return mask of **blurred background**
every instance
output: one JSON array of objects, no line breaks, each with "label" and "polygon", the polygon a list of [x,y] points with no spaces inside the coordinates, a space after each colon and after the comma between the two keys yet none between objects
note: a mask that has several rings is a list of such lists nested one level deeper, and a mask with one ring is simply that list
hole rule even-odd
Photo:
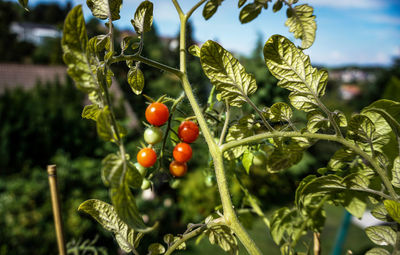
[{"label": "blurred background", "polygon": [[[0,0],[0,255],[33,254],[57,254],[46,168],[47,164],[57,164],[58,178],[66,238],[70,246],[77,246],[85,240],[91,240],[98,251],[116,255],[118,246],[109,233],[90,218],[77,212],[78,205],[91,197],[109,202],[107,189],[102,183],[100,175],[101,159],[115,150],[112,144],[105,143],[97,137],[95,123],[81,118],[81,112],[87,101],[84,94],[77,90],[67,75],[62,60],[61,39],[63,22],[68,11],[81,1],[30,1],[30,11],[26,12],[14,1]],[[336,1],[336,6],[329,5],[328,1],[314,1],[318,27],[315,45],[307,51],[314,65],[328,69],[330,78],[324,102],[330,109],[339,109],[348,114],[356,112],[379,98],[400,100],[400,19],[398,2],[364,0],[346,5],[347,1]],[[262,57],[262,48],[267,38],[276,32],[293,39],[284,25],[284,14],[274,14],[269,10],[263,12],[253,25],[239,25],[236,1],[225,1],[215,17],[206,22],[197,14],[188,28],[188,44],[201,44],[208,39],[218,40],[227,50],[232,50],[249,72],[255,75],[259,89],[252,99],[259,106],[269,106],[278,101],[287,101],[288,92],[276,86],[277,81],[267,70]],[[158,219],[163,227],[142,240],[143,248],[169,231],[174,234],[183,233],[188,222],[198,223],[215,210],[219,202],[215,181],[207,163],[209,156],[203,141],[199,140],[193,145],[195,154],[190,163],[188,175],[171,187],[171,178],[167,176],[155,183],[154,192],[137,193],[139,209],[153,222]],[[296,187],[300,179],[323,166],[338,147],[331,143],[319,142],[306,153],[299,164],[280,174],[267,174],[254,171],[247,175],[242,171],[241,179],[251,192],[258,197],[266,214],[270,215],[274,209],[288,204],[293,200]],[[129,129],[126,141],[129,155],[135,155],[142,139],[145,98],[133,94],[126,80],[128,69],[123,63],[112,66],[115,74],[112,89],[117,115]],[[143,55],[174,67],[178,66],[177,17],[170,1],[155,2],[155,23],[152,30],[146,35]],[[177,98],[181,91],[178,82],[166,73],[141,65],[146,81],[144,93],[156,98],[164,94]],[[278,255],[280,250],[273,242],[266,228],[256,216],[243,213],[240,217],[262,249]],[[327,206],[328,220],[322,236],[324,254],[330,254],[338,228],[343,216],[343,209]],[[201,71],[201,66],[197,59],[190,57],[189,72],[197,98],[204,106],[211,86]],[[360,226],[352,224],[344,249],[351,249],[354,254],[362,254],[372,246]],[[128,24],[139,1],[126,1],[121,13],[122,20],[116,22],[116,40],[135,34]],[[224,254],[221,249],[203,240],[199,246],[190,243],[187,254]],[[89,37],[106,32],[103,23],[90,17],[90,12],[84,8]],[[243,207],[243,195],[238,184],[232,180],[233,201],[238,208]],[[192,115],[185,100],[181,107],[181,116]],[[296,118],[300,123],[306,116],[296,112]],[[182,1],[185,9],[195,1]]]}]

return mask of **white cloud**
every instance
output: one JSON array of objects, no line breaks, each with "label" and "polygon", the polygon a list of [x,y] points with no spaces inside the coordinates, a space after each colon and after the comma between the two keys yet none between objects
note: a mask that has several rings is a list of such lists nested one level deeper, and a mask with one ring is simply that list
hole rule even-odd
[{"label": "white cloud", "polygon": [[383,15],[372,15],[367,18],[368,20],[376,23],[385,24],[400,25],[400,17],[395,16]]},{"label": "white cloud", "polygon": [[385,5],[384,1],[374,0],[309,0],[306,2],[313,6],[320,6],[334,8],[348,8],[367,9],[371,9],[383,7]]}]

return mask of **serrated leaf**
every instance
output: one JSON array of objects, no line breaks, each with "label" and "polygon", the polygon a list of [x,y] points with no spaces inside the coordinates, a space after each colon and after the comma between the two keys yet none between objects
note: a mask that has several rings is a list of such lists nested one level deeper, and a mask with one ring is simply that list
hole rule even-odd
[{"label": "serrated leaf", "polygon": [[388,213],[384,205],[382,204],[380,204],[374,208],[371,212],[371,213],[376,219],[387,222],[393,221],[392,220],[388,214]]},{"label": "serrated leaf", "polygon": [[87,51],[93,53],[97,53],[103,51],[106,47],[108,45],[107,49],[109,46],[109,36],[105,35],[97,35],[99,36],[95,36],[90,39],[87,45]]},{"label": "serrated leaf", "polygon": [[272,105],[270,109],[270,119],[273,121],[284,121],[288,122],[292,118],[293,114],[292,110],[289,105],[285,104],[287,103],[280,102]]},{"label": "serrated leaf", "polygon": [[92,216],[95,220],[101,224],[103,228],[114,233],[116,239],[121,249],[128,253],[138,246],[141,239],[143,235],[142,233],[137,233],[121,220],[117,215],[112,205],[99,200],[91,199],[84,202],[79,206],[78,210],[86,213]]},{"label": "serrated leaf", "polygon": [[209,0],[205,5],[203,9],[202,14],[205,19],[206,20],[210,19],[216,12],[219,6],[224,1],[222,0]]},{"label": "serrated leaf", "polygon": [[342,148],[338,150],[337,150],[332,157],[328,163],[329,168],[330,168],[333,170],[337,170],[345,167],[346,165],[350,164],[354,161],[354,157],[357,155],[352,151],[348,149]]},{"label": "serrated leaf", "polygon": [[400,103],[394,101],[383,99],[375,102],[363,109],[363,112],[375,112],[381,115],[387,122],[395,133],[397,137],[400,137],[400,125],[398,121],[400,118]]},{"label": "serrated leaf", "polygon": [[306,4],[296,6],[292,9],[290,17],[286,20],[285,25],[289,27],[289,31],[294,34],[294,37],[302,40],[301,48],[306,49],[310,47],[314,43],[316,32],[317,26],[315,21],[315,17],[313,14],[313,7]]},{"label": "serrated leaf", "polygon": [[129,188],[129,186],[125,184],[121,185],[110,189],[110,194],[113,205],[118,215],[121,219],[123,221],[131,228],[135,230],[140,232],[149,231],[144,222],[137,208],[135,199]]},{"label": "serrated leaf", "polygon": [[96,94],[95,90],[99,87],[96,78],[92,70],[95,69],[90,58],[86,53],[88,39],[81,5],[78,5],[69,12],[65,20],[64,25],[62,41],[61,41],[63,52],[64,52],[63,57],[64,61],[68,68],[67,71],[76,84],[77,88],[86,92],[94,93]]},{"label": "serrated leaf", "polygon": [[245,4],[247,0],[239,0],[238,3],[238,8],[240,8]]},{"label": "serrated leaf", "polygon": [[243,155],[242,162],[243,166],[245,169],[247,174],[249,174],[250,168],[252,165],[253,160],[254,156],[249,150],[246,150]]},{"label": "serrated leaf", "polygon": [[132,36],[126,36],[128,37],[124,37],[122,41],[121,39],[121,50],[124,51],[128,50],[129,49],[135,50],[136,49],[140,46],[140,39],[136,37]]},{"label": "serrated leaf", "polygon": [[107,106],[106,108],[102,109],[102,111],[98,114],[97,119],[96,125],[97,129],[97,134],[98,132],[99,137],[106,141],[114,141],[114,133],[111,127],[111,116]]},{"label": "serrated leaf", "polygon": [[239,18],[240,22],[243,24],[247,23],[251,21],[257,17],[261,12],[262,8],[263,7],[255,2],[253,3],[247,4],[247,5],[243,7],[244,8],[240,11]]},{"label": "serrated leaf", "polygon": [[208,237],[211,244],[215,244],[217,245],[225,251],[228,252],[233,255],[237,255],[239,254],[238,247],[238,243],[236,238],[234,234],[230,228],[226,226],[222,225],[216,225],[218,226],[213,226],[209,228],[204,232]]},{"label": "serrated leaf", "polygon": [[201,64],[204,72],[219,92],[220,92],[222,99],[227,100],[231,106],[235,106],[239,107],[245,103],[247,97],[255,92],[257,88],[256,82],[254,76],[247,73],[245,69],[233,55],[222,47],[216,42],[209,40],[201,46],[200,56]]},{"label": "serrated leaf", "polygon": [[400,188],[400,156],[398,157],[396,157],[393,163],[392,174],[392,185],[398,188]]},{"label": "serrated leaf", "polygon": [[371,250],[367,251],[365,255],[390,255],[390,253],[386,250],[382,248],[372,248]]},{"label": "serrated leaf", "polygon": [[335,110],[333,113],[333,117],[336,123],[341,127],[347,127],[347,119],[345,115],[340,111],[339,110]]},{"label": "serrated leaf", "polygon": [[[256,123],[254,119],[254,115],[248,115],[250,116],[245,116],[240,119],[238,123],[233,125],[229,128],[228,133],[226,137],[226,142],[234,141],[235,140],[239,140],[252,135],[255,133],[254,129],[260,126],[260,124]],[[232,160],[240,157],[245,151],[248,146],[238,146],[224,153],[224,157],[230,160]]]},{"label": "serrated leaf", "polygon": [[154,243],[152,244],[148,247],[148,249],[149,253],[147,254],[152,255],[157,255],[165,253],[165,248],[162,244],[158,243]]},{"label": "serrated leaf", "polygon": [[[284,237],[285,233],[291,239],[296,236],[301,236],[305,234],[304,229],[299,228],[301,224],[304,220],[298,212],[297,210],[286,208],[288,207],[283,207],[274,212],[271,217],[270,226],[270,233],[273,238],[274,242],[278,245],[282,245],[285,238]],[[302,233],[298,235],[301,231]]]},{"label": "serrated leaf", "polygon": [[136,33],[140,35],[151,30],[151,28],[153,20],[153,3],[149,1],[143,1],[137,8],[135,13],[134,18],[131,22],[135,29]]},{"label": "serrated leaf", "polygon": [[319,106],[319,98],[323,96],[324,94],[328,78],[328,73],[324,70],[319,70],[312,67],[309,57],[306,55],[285,37],[278,35],[273,35],[266,43],[263,51],[266,64],[273,75],[279,80],[278,85],[291,91],[289,98],[293,106],[298,109],[308,112],[318,110]]},{"label": "serrated leaf", "polygon": [[98,105],[93,104],[91,105],[86,105],[83,110],[81,116],[83,117],[81,118],[91,119],[95,121],[97,121],[97,119],[99,115],[101,112],[101,110]]},{"label": "serrated leaf", "polygon": [[89,8],[92,12],[93,16],[94,16],[100,19],[106,19],[110,16],[113,21],[116,20],[120,19],[120,15],[119,14],[122,3],[122,0],[87,0],[86,3]]},{"label": "serrated leaf", "polygon": [[140,95],[141,94],[144,87],[144,76],[142,72],[139,68],[133,67],[134,68],[130,68],[130,69],[127,76],[127,80],[132,90],[136,95]]},{"label": "serrated leaf", "polygon": [[268,172],[272,173],[276,173],[283,170],[287,169],[292,166],[298,163],[301,159],[303,155],[303,150],[299,147],[295,145],[296,146],[286,146],[277,148],[269,155],[268,155],[266,163],[267,169]]},{"label": "serrated leaf", "polygon": [[140,188],[142,184],[143,180],[143,177],[132,162],[128,161],[130,162],[127,162],[126,179],[126,184],[133,188]]},{"label": "serrated leaf", "polygon": [[28,6],[28,0],[18,0],[19,4],[23,7],[25,7],[23,8],[27,11],[29,11]]},{"label": "serrated leaf", "polygon": [[190,54],[191,54],[196,57],[200,57],[200,47],[197,45],[194,44],[190,46],[188,50]]},{"label": "serrated leaf", "polygon": [[315,133],[322,129],[322,130],[326,130],[328,128],[329,122],[328,118],[324,116],[318,112],[311,112],[308,117],[307,130],[312,133]]},{"label": "serrated leaf", "polygon": [[400,223],[400,203],[396,201],[392,200],[385,200],[384,203],[384,205],[388,213],[391,217],[394,220],[398,223]]},{"label": "serrated leaf", "polygon": [[396,237],[396,233],[391,227],[387,226],[371,226],[373,227],[368,227],[364,230],[371,241],[378,245],[394,245],[395,243]]}]

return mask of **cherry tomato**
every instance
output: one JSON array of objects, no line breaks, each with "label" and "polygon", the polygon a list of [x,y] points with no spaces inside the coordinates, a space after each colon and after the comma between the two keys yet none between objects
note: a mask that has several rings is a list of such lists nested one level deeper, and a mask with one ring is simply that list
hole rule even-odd
[{"label": "cherry tomato", "polygon": [[169,169],[171,174],[176,177],[181,177],[186,174],[187,170],[187,165],[188,164],[175,161],[172,161],[170,164]]},{"label": "cherry tomato", "polygon": [[137,155],[137,159],[138,163],[144,167],[149,167],[153,166],[156,162],[157,158],[157,156],[154,150],[150,148],[144,148],[140,150]]},{"label": "cherry tomato", "polygon": [[180,125],[178,129],[178,136],[186,143],[190,143],[194,142],[197,138],[199,134],[199,130],[198,125],[191,121],[183,121]]},{"label": "cherry tomato", "polygon": [[175,160],[176,161],[183,163],[189,161],[192,156],[192,150],[189,144],[185,143],[178,143],[175,147],[173,151],[173,157]]},{"label": "cherry tomato", "polygon": [[146,190],[146,189],[150,188],[151,184],[149,180],[147,179],[143,179],[143,181],[141,187],[142,190]]},{"label": "cherry tomato", "polygon": [[163,135],[163,131],[158,127],[150,127],[146,129],[144,133],[144,139],[146,143],[151,144],[156,144],[162,141]]},{"label": "cherry tomato", "polygon": [[142,165],[137,162],[135,163],[134,164],[134,165],[139,172],[142,176],[146,176],[147,172],[147,168],[143,167]]},{"label": "cherry tomato", "polygon": [[265,166],[267,158],[267,156],[265,152],[263,151],[258,151],[253,154],[254,155],[253,160],[253,165],[262,167]]},{"label": "cherry tomato", "polygon": [[146,120],[151,124],[155,126],[160,126],[162,125],[168,120],[169,116],[169,111],[166,105],[162,103],[156,102],[151,104],[146,108],[145,114]]}]

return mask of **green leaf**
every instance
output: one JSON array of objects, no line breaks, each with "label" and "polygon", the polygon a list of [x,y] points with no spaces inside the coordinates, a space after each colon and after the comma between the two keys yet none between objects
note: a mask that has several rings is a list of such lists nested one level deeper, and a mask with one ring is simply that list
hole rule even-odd
[{"label": "green leaf", "polygon": [[389,222],[393,221],[391,217],[388,214],[388,212],[383,204],[380,204],[374,208],[371,212],[371,213],[375,218],[380,220],[382,221]]},{"label": "green leaf", "polygon": [[309,57],[306,55],[285,37],[278,35],[273,35],[266,43],[264,47],[264,57],[266,64],[273,75],[279,80],[278,85],[291,91],[289,98],[293,106],[298,109],[308,112],[318,110],[319,106],[319,98],[323,97],[328,78],[328,73],[324,70],[319,70],[312,67]]},{"label": "green leaf", "polygon": [[200,57],[203,70],[212,83],[220,93],[223,99],[228,101],[230,105],[239,107],[245,103],[248,96],[254,93],[257,88],[256,81],[253,75],[248,74],[245,69],[233,55],[220,46],[218,43],[209,40],[201,46]]},{"label": "green leaf", "polygon": [[252,153],[248,150],[246,150],[243,155],[242,162],[243,165],[245,169],[247,174],[249,174],[250,168],[252,166],[253,158],[254,157]]},{"label": "green leaf", "polygon": [[393,163],[392,174],[392,185],[398,188],[400,188],[400,156],[398,157],[396,157]]},{"label": "green leaf", "polygon": [[239,0],[238,3],[238,8],[240,8],[245,4],[247,0]]},{"label": "green leaf", "polygon": [[135,188],[140,188],[142,184],[143,180],[143,177],[133,163],[129,161],[130,162],[127,162],[126,181],[126,182],[130,187]]},{"label": "green leaf", "polygon": [[136,95],[140,95],[141,94],[144,87],[144,76],[142,72],[139,68],[134,67],[129,69],[127,80],[132,90]]},{"label": "green leaf", "polygon": [[194,44],[190,46],[188,50],[190,54],[191,54],[196,57],[200,57],[200,47],[197,45]]},{"label": "green leaf", "polygon": [[124,163],[120,155],[114,154],[108,154],[102,161],[102,168],[101,170],[103,183],[107,186],[114,186],[114,187],[118,186],[123,183],[124,178],[125,174],[123,170],[123,165]]},{"label": "green leaf", "polygon": [[97,121],[97,132],[100,138],[101,137],[103,140],[108,141],[114,141],[114,135],[113,131],[111,127],[111,116],[107,106],[98,114]]},{"label": "green leaf", "polygon": [[204,232],[208,237],[209,240],[211,244],[215,244],[217,245],[225,251],[228,252],[233,255],[238,255],[239,253],[237,240],[234,234],[230,228],[224,225],[216,225],[218,226],[213,226],[209,228]]},{"label": "green leaf", "polygon": [[393,219],[398,223],[400,223],[400,203],[396,201],[392,200],[385,200],[384,203],[384,205],[388,213],[391,217]]},{"label": "green leaf", "polygon": [[122,4],[122,0],[88,0],[86,1],[87,5],[92,12],[93,16],[94,16],[100,19],[106,19],[110,16],[113,21],[116,20],[120,19],[120,17],[119,12]]},{"label": "green leaf", "polygon": [[394,101],[383,99],[375,102],[363,109],[363,112],[375,112],[381,115],[387,122],[390,126],[397,137],[400,137],[400,125],[398,120],[400,119],[400,103]]},{"label": "green leaf", "polygon": [[272,121],[284,121],[289,122],[293,115],[292,108],[291,110],[290,106],[285,103],[281,102],[280,102],[272,105],[270,109],[270,117]]},{"label": "green leaf", "polygon": [[[283,170],[287,169],[292,166],[298,163],[301,159],[303,155],[303,149],[294,143],[290,146],[280,146],[276,148],[275,149],[270,155],[268,155],[266,164],[267,166],[267,171],[271,173],[276,173]],[[295,141],[291,139],[290,141]]]},{"label": "green leaf", "polygon": [[347,165],[352,164],[356,156],[356,154],[352,151],[348,149],[342,148],[338,150],[337,150],[332,157],[328,163],[329,168],[330,168],[335,171],[346,167]]},{"label": "green leaf", "polygon": [[285,234],[289,236],[289,239],[292,239],[297,236],[301,236],[305,234],[305,230],[300,228],[302,222],[307,219],[302,218],[297,210],[286,208],[288,207],[283,207],[273,213],[271,217],[270,226],[270,232],[272,237],[274,241],[277,245],[282,245],[285,239]]},{"label": "green leaf", "polygon": [[222,0],[209,0],[205,5],[203,9],[202,14],[205,19],[206,20],[210,19],[216,12],[219,6],[224,1]]},{"label": "green leaf", "polygon": [[372,248],[371,250],[367,251],[368,252],[364,255],[390,255],[390,253],[386,250],[382,248]]},{"label": "green leaf", "polygon": [[18,0],[19,4],[23,7],[25,7],[23,8],[27,11],[29,11],[28,6],[28,1],[30,0]]},{"label": "green leaf", "polygon": [[96,94],[95,90],[99,87],[95,76],[92,70],[96,68],[92,65],[92,61],[86,53],[87,45],[88,41],[84,19],[81,5],[78,5],[69,12],[65,20],[64,25],[62,41],[61,42],[64,54],[63,57],[65,63],[68,67],[67,72],[75,82],[77,88],[86,92],[91,92]]},{"label": "green leaf", "polygon": [[283,6],[283,2],[281,0],[277,0],[273,6],[273,12],[275,13],[279,11]]},{"label": "green leaf", "polygon": [[158,243],[154,243],[152,244],[148,247],[148,249],[149,253],[147,254],[152,255],[157,255],[165,253],[165,248],[162,244]]},{"label": "green leaf", "polygon": [[312,133],[315,133],[322,129],[322,130],[326,130],[327,129],[329,125],[329,119],[318,112],[316,111],[314,112],[309,113],[307,126],[307,130]]},{"label": "green leaf", "polygon": [[243,7],[243,8],[240,12],[239,18],[241,23],[244,24],[249,22],[256,18],[261,12],[262,8],[262,6],[254,2],[254,3],[247,4],[247,5]]},{"label": "green leaf", "polygon": [[134,18],[131,22],[137,34],[140,35],[151,30],[151,28],[153,20],[153,3],[149,1],[143,1],[137,8],[135,13]]},{"label": "green leaf", "polygon": [[301,48],[306,49],[310,47],[314,43],[316,32],[317,26],[315,21],[315,17],[313,14],[313,8],[306,4],[302,4],[304,5],[299,5],[293,8],[291,12],[291,15],[284,24],[289,27],[289,31],[294,34],[294,37],[302,40]]},{"label": "green leaf", "polygon": [[91,105],[86,105],[83,110],[81,116],[83,117],[81,118],[91,119],[95,121],[97,121],[97,119],[102,110],[100,109],[98,105],[93,104]]},{"label": "green leaf", "polygon": [[98,222],[102,225],[102,227],[108,231],[113,232],[118,243],[121,249],[128,253],[132,251],[136,247],[138,247],[140,241],[143,236],[143,233],[137,233],[121,220],[117,215],[112,205],[99,200],[91,199],[84,202],[79,206],[78,210],[86,213],[90,215]]},{"label": "green leaf", "polygon": [[90,39],[87,45],[87,51],[93,53],[97,53],[102,52],[106,47],[108,50],[109,46],[109,36],[105,35],[97,35],[99,36],[95,36]]},{"label": "green leaf", "polygon": [[371,241],[378,245],[394,245],[395,243],[396,237],[396,233],[391,227],[387,226],[371,226],[373,227],[368,227],[364,230]]},{"label": "green leaf", "polygon": [[110,192],[112,203],[118,215],[129,227],[134,229],[140,232],[145,232],[149,231],[149,230],[144,223],[136,205],[136,202],[134,197],[130,190],[128,185],[123,184],[116,187],[110,188]]},{"label": "green leaf", "polygon": [[[228,133],[226,137],[226,142],[234,141],[235,140],[239,140],[252,135],[255,134],[255,129],[260,126],[260,124],[255,122],[254,119],[254,115],[248,115],[250,116],[245,116],[240,119],[238,123],[233,125],[229,128]],[[248,146],[238,146],[224,153],[224,157],[230,160],[232,160],[240,157],[245,151]]]}]

